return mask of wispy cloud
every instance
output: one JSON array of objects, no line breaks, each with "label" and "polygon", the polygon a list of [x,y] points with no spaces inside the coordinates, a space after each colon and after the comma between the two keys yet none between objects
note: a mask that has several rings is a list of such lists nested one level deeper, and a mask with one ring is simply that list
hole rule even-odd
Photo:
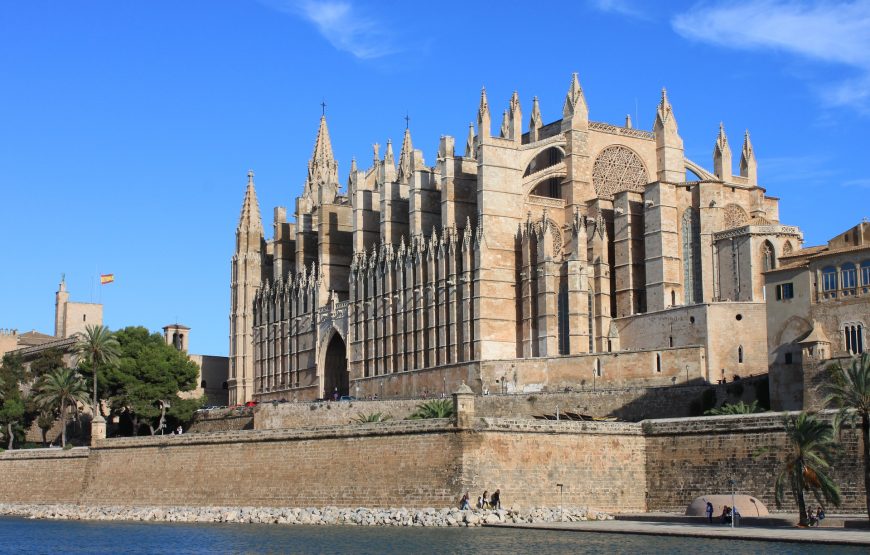
[{"label": "wispy cloud", "polygon": [[870,189],[870,178],[863,178],[859,179],[855,179],[846,181],[841,184],[845,187],[850,187],[865,188]]},{"label": "wispy cloud", "polygon": [[379,21],[373,16],[346,0],[260,0],[266,5],[301,18],[311,23],[326,40],[336,49],[349,53],[358,59],[369,60],[379,58],[399,52],[398,48],[385,31],[386,25]]},{"label": "wispy cloud", "polygon": [[857,73],[855,77],[816,87],[820,95],[829,105],[849,107],[870,115],[870,13],[870,0],[828,2],[788,0],[743,0],[739,2],[702,3],[672,18],[672,28],[685,38],[729,48],[783,51],[816,61],[836,64],[851,68]]},{"label": "wispy cloud", "polygon": [[639,19],[647,19],[648,15],[643,11],[631,0],[589,0],[589,5],[594,9],[603,12],[616,14]]}]

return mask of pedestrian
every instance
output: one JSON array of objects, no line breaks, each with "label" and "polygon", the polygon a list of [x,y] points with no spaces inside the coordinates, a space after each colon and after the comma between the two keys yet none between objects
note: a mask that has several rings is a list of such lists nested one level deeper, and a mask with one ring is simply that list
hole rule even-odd
[{"label": "pedestrian", "polygon": [[176,434],[178,435],[182,435],[183,433],[183,429],[181,425],[179,425],[176,429]]},{"label": "pedestrian", "polygon": [[820,506],[818,506],[817,509],[816,513],[817,525],[820,525],[821,521],[826,517],[824,509]]},{"label": "pedestrian", "polygon": [[498,488],[492,495],[490,501],[490,505],[492,509],[501,509],[500,498],[500,491]]},{"label": "pedestrian", "polygon": [[460,510],[468,510],[472,507],[470,507],[469,498],[469,492],[466,491],[464,495],[462,497],[460,501]]},{"label": "pedestrian", "polygon": [[488,508],[488,501],[487,496],[488,492],[486,489],[478,499],[477,506],[480,509],[484,509]]},{"label": "pedestrian", "polygon": [[706,514],[708,519],[708,523],[711,524],[713,523],[713,518],[714,508],[711,502],[708,501],[706,505]]},{"label": "pedestrian", "polygon": [[333,400],[337,402],[339,399],[339,393],[337,387],[334,390],[333,396]]}]

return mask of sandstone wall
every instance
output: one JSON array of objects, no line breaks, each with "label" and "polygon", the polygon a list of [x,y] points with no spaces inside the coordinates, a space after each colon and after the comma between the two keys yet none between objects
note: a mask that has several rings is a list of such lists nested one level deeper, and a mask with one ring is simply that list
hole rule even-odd
[{"label": "sandstone wall", "polygon": [[[781,414],[768,413],[761,415],[708,417],[692,419],[645,421],[643,426],[646,437],[646,469],[649,511],[682,511],[696,497],[706,494],[722,494],[730,492],[728,482],[733,475],[738,492],[755,496],[771,510],[775,510],[774,484],[786,444]],[[859,435],[848,429],[842,438],[844,449],[835,461],[833,477],[842,490],[843,504],[838,511],[859,513],[866,512]],[[790,500],[784,509],[795,510],[795,505]]]},{"label": "sandstone wall", "polygon": [[646,488],[644,482],[645,460],[644,441],[640,424],[591,422],[517,421],[498,419],[483,419],[475,431],[463,435],[463,487],[471,492],[473,500],[486,489],[491,493],[499,487],[503,505],[519,507],[558,506],[560,497],[558,484],[563,484],[563,500],[565,505],[586,506],[608,511],[627,512],[644,512]]},{"label": "sandstone wall", "polygon": [[431,420],[314,429],[302,431],[252,431],[105,440],[91,450],[88,477],[80,500],[85,504],[126,505],[245,505],[315,507],[331,505],[345,507],[370,506],[380,507],[399,506],[420,507],[453,505],[458,497],[459,445],[448,422]]},{"label": "sandstone wall", "polygon": [[86,471],[88,460],[88,448],[74,448],[67,450],[52,448],[4,451],[0,456],[0,502],[9,503],[74,503],[78,501]]},{"label": "sandstone wall", "polygon": [[347,425],[359,416],[380,412],[391,417],[391,420],[403,420],[410,416],[423,400],[352,401],[307,403],[261,404],[254,409],[253,428],[258,430],[292,428],[308,428],[318,426]]},{"label": "sandstone wall", "polygon": [[188,432],[192,433],[226,431],[236,431],[253,429],[254,425],[253,409],[249,408],[238,408],[234,409],[220,409],[198,412],[196,414]]}]

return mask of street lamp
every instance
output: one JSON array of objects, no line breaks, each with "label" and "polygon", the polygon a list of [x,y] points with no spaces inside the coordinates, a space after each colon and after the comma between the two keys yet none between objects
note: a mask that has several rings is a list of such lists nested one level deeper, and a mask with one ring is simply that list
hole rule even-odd
[{"label": "street lamp", "polygon": [[559,487],[560,491],[560,521],[564,520],[563,519],[563,490],[564,484],[560,483],[557,483],[556,486]]}]

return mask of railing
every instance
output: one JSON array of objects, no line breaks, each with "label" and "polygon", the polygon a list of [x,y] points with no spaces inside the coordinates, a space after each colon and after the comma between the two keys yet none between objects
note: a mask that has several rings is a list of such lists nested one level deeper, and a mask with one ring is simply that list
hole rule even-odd
[{"label": "railing", "polygon": [[655,140],[655,133],[632,128],[621,127],[606,123],[600,122],[589,122],[589,128],[607,133],[643,139],[650,140]]}]

